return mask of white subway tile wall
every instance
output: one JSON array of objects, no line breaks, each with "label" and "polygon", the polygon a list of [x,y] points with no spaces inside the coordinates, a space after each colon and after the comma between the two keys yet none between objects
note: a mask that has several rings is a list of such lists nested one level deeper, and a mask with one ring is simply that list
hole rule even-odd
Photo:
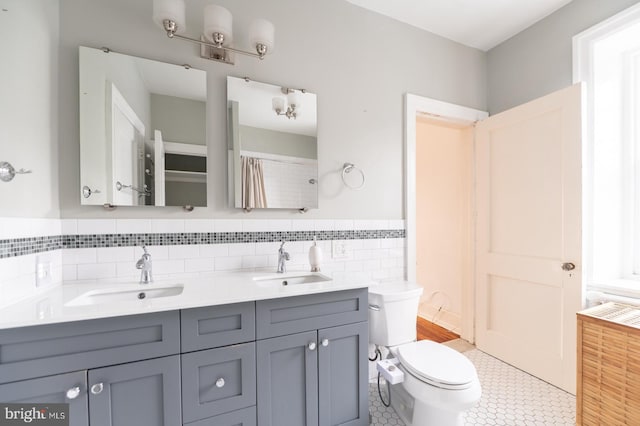
[{"label": "white subway tile wall", "polygon": [[[405,229],[404,220],[284,220],[230,219],[226,220],[202,219],[40,219],[0,218],[0,240],[30,237],[69,235],[216,232],[264,232],[352,230],[390,230]],[[36,257],[47,256],[52,265],[52,285],[85,280],[138,279],[139,271],[135,269],[135,261],[143,254],[140,247],[113,247],[69,248],[0,259],[0,307],[41,292],[35,285]],[[153,275],[158,279],[181,274],[198,274],[219,271],[256,271],[267,272],[276,270],[279,242],[255,242],[247,243],[174,245],[153,246],[147,247],[153,258]],[[325,254],[321,272],[336,277],[355,272],[366,272],[373,280],[402,279],[405,274],[405,238],[389,238],[385,239],[347,239],[345,257],[332,258],[332,241],[317,241]],[[308,252],[313,241],[289,241],[284,245],[291,257],[286,267],[291,271],[309,270]]]},{"label": "white subway tile wall", "polygon": [[317,184],[309,182],[313,178],[317,182],[317,164],[301,164],[268,160],[263,160],[263,166],[266,198],[268,206],[274,208],[287,208],[293,206],[303,207],[316,205],[317,191]]}]

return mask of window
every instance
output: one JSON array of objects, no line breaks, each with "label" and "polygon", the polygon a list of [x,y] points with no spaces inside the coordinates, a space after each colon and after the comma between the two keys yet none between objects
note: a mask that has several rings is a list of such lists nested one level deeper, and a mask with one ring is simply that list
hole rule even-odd
[{"label": "window", "polygon": [[586,81],[585,145],[583,163],[583,253],[585,280],[588,287],[626,296],[640,297],[640,5],[637,5],[574,37],[574,81]]}]

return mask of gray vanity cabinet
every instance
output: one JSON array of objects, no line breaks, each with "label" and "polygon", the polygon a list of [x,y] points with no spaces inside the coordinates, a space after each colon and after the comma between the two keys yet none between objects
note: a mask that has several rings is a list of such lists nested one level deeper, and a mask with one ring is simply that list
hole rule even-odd
[{"label": "gray vanity cabinet", "polygon": [[259,372],[257,381],[258,395],[258,426],[318,426],[318,357],[316,349],[317,332],[313,331],[263,340],[257,342],[257,367]]},{"label": "gray vanity cabinet", "polygon": [[255,343],[251,342],[219,348],[194,352],[182,355],[182,381],[183,421],[186,423],[215,416],[232,411],[256,405],[256,366]]},{"label": "gray vanity cabinet", "polygon": [[319,426],[355,426],[368,424],[368,354],[368,323],[363,322],[319,330],[318,337],[319,417]]},{"label": "gray vanity cabinet", "polygon": [[368,347],[367,302],[367,289],[359,289],[331,293],[261,301],[256,304],[257,331],[258,337],[257,348],[258,426],[368,426],[367,351]]},{"label": "gray vanity cabinet", "polygon": [[88,375],[89,391],[90,422],[91,426],[129,426],[134,424],[138,426],[169,426],[181,424],[180,360],[179,355],[165,357],[89,370]]},{"label": "gray vanity cabinet", "polygon": [[88,426],[88,404],[86,371],[79,371],[70,373],[50,376],[10,383],[0,385],[0,401],[6,403],[69,403],[70,426]]},{"label": "gray vanity cabinet", "polygon": [[189,426],[257,426],[256,415],[256,406],[251,407],[213,417],[208,418],[187,424]]},{"label": "gray vanity cabinet", "polygon": [[70,403],[70,426],[364,426],[368,425],[367,402],[367,288],[154,313],[0,330],[0,402],[49,403]]}]

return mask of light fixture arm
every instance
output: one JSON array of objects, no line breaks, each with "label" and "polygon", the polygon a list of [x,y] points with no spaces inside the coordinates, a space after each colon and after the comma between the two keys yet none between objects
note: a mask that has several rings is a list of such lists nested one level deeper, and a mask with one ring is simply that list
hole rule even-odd
[{"label": "light fixture arm", "polygon": [[222,45],[224,37],[221,33],[218,39],[218,33],[214,34],[214,39],[221,41],[218,43],[213,43],[176,34],[177,26],[174,21],[166,19],[163,22],[166,33],[169,38],[175,38],[187,41],[201,45],[232,52],[248,56],[256,57],[261,60],[264,59],[267,52],[267,46],[261,43],[256,44],[256,53],[246,51]]},{"label": "light fixture arm", "polygon": [[286,111],[282,111],[281,109],[275,109],[276,114],[279,116],[285,116],[289,119],[295,119],[297,118],[297,114],[294,107],[288,105]]}]

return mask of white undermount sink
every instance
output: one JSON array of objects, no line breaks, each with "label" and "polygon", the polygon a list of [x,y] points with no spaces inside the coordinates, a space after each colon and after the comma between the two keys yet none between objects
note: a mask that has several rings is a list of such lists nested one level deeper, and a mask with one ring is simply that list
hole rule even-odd
[{"label": "white undermount sink", "polygon": [[184,287],[183,283],[167,286],[145,288],[142,284],[136,288],[129,287],[125,289],[117,288],[111,288],[88,291],[73,299],[66,303],[65,306],[82,306],[131,301],[140,301],[175,296],[182,294]]},{"label": "white undermount sink", "polygon": [[272,275],[261,277],[254,277],[253,280],[259,284],[269,286],[273,285],[282,286],[317,283],[331,281],[331,278],[318,273],[294,273],[276,276]]}]

